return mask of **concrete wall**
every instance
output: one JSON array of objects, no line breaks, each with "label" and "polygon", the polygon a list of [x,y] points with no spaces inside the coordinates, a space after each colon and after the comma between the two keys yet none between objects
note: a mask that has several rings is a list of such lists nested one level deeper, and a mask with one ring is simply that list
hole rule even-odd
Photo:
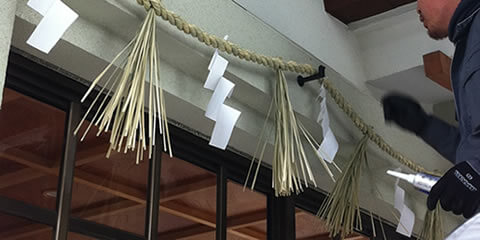
[{"label": "concrete wall", "polygon": [[17,1],[7,1],[0,4],[0,65],[0,108],[1,110],[3,95],[3,90],[6,74],[6,70],[8,61],[8,57],[10,49],[12,35],[13,31]]}]

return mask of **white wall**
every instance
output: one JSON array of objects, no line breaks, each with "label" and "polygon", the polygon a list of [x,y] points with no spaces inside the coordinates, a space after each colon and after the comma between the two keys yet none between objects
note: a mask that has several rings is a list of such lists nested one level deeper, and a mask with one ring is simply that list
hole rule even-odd
[{"label": "white wall", "polygon": [[[435,51],[440,50],[448,55],[453,55],[454,47],[448,40],[434,41],[427,36],[426,31],[419,21],[416,11],[416,3],[410,4],[370,18],[353,23],[347,26],[325,12],[323,1],[313,0],[292,1],[286,0],[265,0],[261,1],[249,0],[233,0],[247,10],[317,58],[346,79],[363,92],[374,96],[373,92],[365,91],[368,80],[376,80],[423,65],[422,55]],[[443,92],[428,88],[424,91],[435,91],[431,98],[448,95]],[[421,73],[417,78],[424,80],[426,79]]]},{"label": "white wall", "polygon": [[362,26],[361,26],[354,31],[358,40],[367,79],[372,80],[376,79],[419,66],[423,65],[422,55],[435,51],[440,50],[449,56],[453,56],[454,46],[447,40],[436,41],[429,38],[423,26],[419,20],[415,9],[399,15],[391,17]]},{"label": "white wall", "polygon": [[359,55],[359,46],[355,35],[349,30],[347,26],[337,20],[326,13],[323,2],[318,0],[303,0],[299,1],[283,0],[233,0],[300,46],[354,84],[358,89],[365,90],[365,85],[366,77],[361,63],[363,58]]}]

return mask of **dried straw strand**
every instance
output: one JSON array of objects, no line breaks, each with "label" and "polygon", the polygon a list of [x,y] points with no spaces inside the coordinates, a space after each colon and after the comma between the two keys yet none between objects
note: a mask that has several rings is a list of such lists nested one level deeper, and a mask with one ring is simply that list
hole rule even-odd
[{"label": "dried straw strand", "polygon": [[359,190],[360,179],[363,167],[366,166],[367,161],[366,148],[368,140],[368,136],[365,135],[356,147],[351,159],[340,178],[336,183],[332,192],[323,203],[317,215],[325,220],[331,236],[336,236],[340,234],[341,238],[344,238],[353,232],[355,227],[361,230],[362,226],[360,215],[359,198],[358,188]]},{"label": "dried straw strand", "polygon": [[[274,129],[275,133],[274,140],[274,150],[272,164],[272,186],[275,190],[275,196],[289,196],[293,192],[298,193],[304,190],[304,186],[308,187],[309,180],[317,187],[315,179],[302,143],[302,137],[304,137],[315,152],[315,144],[319,145],[296,118],[290,99],[288,92],[286,79],[282,70],[277,70],[277,80],[275,86],[274,96],[271,104],[262,130],[260,134],[259,142],[249,169],[244,187],[246,187],[253,170],[254,161],[260,149],[259,160],[251,187],[253,190],[260,165],[261,164],[267,143],[266,139],[268,135],[265,134],[268,121],[273,111],[274,117]],[[318,159],[319,159],[329,175],[333,180],[333,175],[325,161],[317,154]]]},{"label": "dried straw strand", "polygon": [[424,220],[424,223],[423,228],[420,235],[420,239],[425,240],[440,240],[444,239],[444,230],[443,223],[441,215],[441,210],[439,205],[438,203],[436,207],[433,211],[427,210]]},{"label": "dried straw strand", "polygon": [[[103,78],[109,76],[105,84],[97,95],[74,133],[77,134],[86,117],[98,102],[100,96],[108,89],[106,95],[99,105],[97,111],[81,139],[83,140],[93,125],[98,127],[97,137],[103,132],[110,132],[110,146],[107,152],[107,159],[113,151],[123,152],[136,151],[136,164],[144,159],[144,151],[147,151],[148,158],[152,157],[157,127],[159,132],[163,137],[164,151],[168,151],[172,155],[163,91],[160,85],[158,50],[156,46],[156,28],[155,13],[152,8],[148,13],[138,33],[114,59],[94,80],[82,99],[82,103]],[[120,63],[119,67],[114,67],[113,74],[108,74],[116,63]],[[148,106],[148,113],[144,112]]]}]

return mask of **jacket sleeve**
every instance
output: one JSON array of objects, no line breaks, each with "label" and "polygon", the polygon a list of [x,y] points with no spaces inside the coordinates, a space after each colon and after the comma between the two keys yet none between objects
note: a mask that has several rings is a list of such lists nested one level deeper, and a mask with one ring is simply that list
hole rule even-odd
[{"label": "jacket sleeve", "polygon": [[456,153],[460,140],[460,134],[458,128],[453,126],[434,116],[430,116],[424,129],[419,135],[424,141],[432,147],[444,157],[454,164],[456,161]]},{"label": "jacket sleeve", "polygon": [[466,138],[465,142],[461,145],[461,151],[464,151],[458,156],[462,156],[463,159],[458,159],[457,162],[464,161],[468,161],[473,168],[480,174],[480,66],[476,66],[475,70],[470,74],[468,79],[464,86],[465,91],[466,103],[468,109],[469,125],[471,132]]}]

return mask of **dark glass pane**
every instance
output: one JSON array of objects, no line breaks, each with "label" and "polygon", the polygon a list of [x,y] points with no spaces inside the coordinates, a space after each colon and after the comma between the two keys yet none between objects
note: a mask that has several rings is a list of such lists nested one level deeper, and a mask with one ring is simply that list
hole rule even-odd
[{"label": "dark glass pane", "polygon": [[209,240],[215,239],[216,213],[216,176],[209,172],[177,158],[171,158],[164,153],[162,161],[161,188],[159,223],[159,239],[201,239]]},{"label": "dark glass pane", "polygon": [[90,237],[76,233],[73,232],[69,232],[68,235],[67,239],[70,240],[97,240],[94,238]]},{"label": "dark glass pane", "polygon": [[40,207],[54,210],[56,202],[56,192],[60,162],[62,158],[66,116],[65,112],[14,91],[6,88],[4,92],[4,98],[2,108],[0,112],[0,195]]},{"label": "dark glass pane", "polygon": [[[329,237],[329,233],[325,225],[324,221],[319,218],[313,214],[297,208],[296,211],[296,240],[309,239],[334,239]],[[354,233],[347,237],[346,240],[368,240],[369,238],[357,233]]]},{"label": "dark glass pane", "polygon": [[146,194],[149,162],[145,153],[144,160],[136,164],[136,152],[123,153],[113,152],[108,159],[106,155],[109,146],[109,133],[104,133],[98,137],[96,136],[98,127],[93,126],[86,135],[84,140],[80,142],[89,123],[87,121],[81,128],[78,134],[79,143],[77,146],[72,202],[72,216],[88,220],[140,235],[144,236],[145,220],[145,208],[147,193]]},{"label": "dark glass pane", "polygon": [[243,186],[233,182],[229,181],[227,185],[227,229],[228,233],[227,238],[229,240],[260,239],[266,239],[267,234],[266,219],[267,214],[266,197],[265,195],[249,189],[243,190]]},{"label": "dark glass pane", "polygon": [[22,218],[7,215],[0,213],[0,239],[5,240],[51,240],[53,229],[52,227],[44,225],[31,222]]}]

